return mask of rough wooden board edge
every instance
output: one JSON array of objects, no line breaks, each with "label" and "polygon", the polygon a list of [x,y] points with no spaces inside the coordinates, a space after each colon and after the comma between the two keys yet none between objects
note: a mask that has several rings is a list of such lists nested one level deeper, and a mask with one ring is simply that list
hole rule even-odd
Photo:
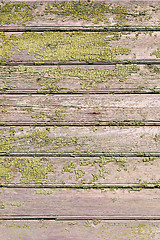
[{"label": "rough wooden board edge", "polygon": [[[141,22],[141,21],[142,20],[138,19],[139,24],[145,25],[146,23],[150,21],[153,25],[157,23],[156,12],[152,12],[152,7],[149,6],[149,3],[151,3],[154,5],[156,5],[157,1],[151,1],[153,2],[147,1],[139,1],[135,3],[139,3],[140,7],[141,7],[140,10],[142,10],[142,14],[139,16],[139,14],[135,12],[135,9],[134,2],[121,1],[122,4],[123,2],[123,6],[128,5],[129,11],[131,8],[131,13],[130,11],[128,12],[127,10],[128,15],[130,16],[134,15],[135,18],[138,17],[146,17],[145,13],[144,15],[143,13],[144,9],[148,7],[150,12],[149,11],[149,16],[147,13],[147,16],[151,17],[151,21],[149,20],[145,20],[145,22]],[[85,21],[84,23],[83,18],[81,22],[80,20],[75,19],[75,24],[77,25],[87,25],[91,23],[93,26],[93,20],[92,18],[90,22]],[[52,22],[56,25],[55,20],[53,21],[49,20],[49,19],[49,17],[44,19],[44,17],[39,16],[40,24],[42,24],[45,22],[47,22],[48,24],[52,24]],[[31,4],[32,3],[36,3],[38,7],[38,3],[40,3],[40,1],[22,1],[22,2]],[[118,1],[102,1],[100,0],[96,2],[100,2],[113,3],[118,3]],[[32,24],[34,21],[36,17],[34,15],[34,19],[30,20],[32,21],[27,22],[27,24]],[[133,25],[135,24],[136,26],[137,22],[137,19],[133,19],[132,18]],[[43,1],[44,6],[45,4],[46,3],[51,3],[54,1]],[[20,3],[20,1],[7,1],[5,2],[17,3],[15,2]],[[73,20],[69,21],[69,24],[72,25],[74,24]],[[60,23],[59,24],[59,20],[57,24],[62,25],[66,24],[64,23],[60,20],[62,22]],[[101,22],[100,25],[103,25],[108,24],[108,23]],[[41,16],[41,8],[39,8],[40,14]],[[33,9],[32,14],[36,15],[35,14]],[[130,24],[129,20],[128,22],[127,20],[127,24]],[[146,3],[146,5],[141,4],[143,3]],[[116,20],[114,22],[118,24]],[[123,22],[120,24],[124,24]],[[98,25],[100,24],[96,24],[94,25]],[[156,20],[156,23],[153,22],[155,22]],[[60,0],[59,2],[61,2]],[[46,20],[48,21],[44,21]],[[144,6],[141,6],[142,5]],[[44,9],[43,10],[44,12]],[[111,23],[112,25],[112,22]]]},{"label": "rough wooden board edge", "polygon": [[[160,185],[159,174],[160,163],[159,162],[160,158],[154,157],[108,157],[89,157],[85,158],[77,157],[45,157],[41,158],[35,157],[0,157],[1,166],[0,169],[0,187],[13,188],[44,188],[42,187],[51,188],[66,188],[72,189],[80,188],[78,189],[101,188],[101,189],[108,188],[129,188],[132,190],[140,190],[143,188],[159,188]],[[39,189],[40,193],[41,189]]]},{"label": "rough wooden board edge", "polygon": [[49,128],[34,126],[19,128],[15,126],[9,127],[4,126],[0,127],[1,133],[1,139],[3,140],[1,146],[1,154],[20,153],[31,153],[35,155],[38,153],[42,153],[47,155],[49,153],[57,153],[60,155],[64,153],[71,154],[87,154],[91,155],[95,153],[101,152],[102,155],[106,153],[114,153],[139,152],[143,153],[144,152],[149,153],[159,152],[159,138],[160,126],[155,126],[151,127],[147,126],[98,126],[95,130],[93,127],[85,126],[70,126],[66,127],[62,126],[51,127]]},{"label": "rough wooden board edge", "polygon": [[[11,32],[14,34],[8,33],[3,33],[1,37],[3,39],[1,64],[7,64],[10,62],[33,62],[36,64],[50,64],[52,61],[54,64],[61,63],[69,64],[68,63],[76,64],[79,63],[94,64],[98,62],[101,64],[107,64],[108,62],[115,63],[135,63],[149,61],[153,63],[157,62],[159,60],[158,39],[160,32],[155,32],[153,36],[151,32],[141,32],[139,37],[139,32],[112,33],[108,32],[103,33],[77,32],[70,33],[36,32],[27,32],[17,33]],[[5,52],[5,44],[7,43],[9,47],[8,52]],[[76,51],[84,45],[82,51]],[[30,38],[30,42],[26,40]],[[35,42],[35,38],[37,42],[37,46]],[[146,36],[147,33],[150,36]],[[95,39],[99,39],[96,42]],[[67,41],[68,45],[65,45]],[[84,42],[84,37],[85,39],[85,45]]]},{"label": "rough wooden board edge", "polygon": [[[147,94],[145,93],[151,94],[160,93],[160,76],[159,65],[151,65],[147,64],[143,65],[129,64],[124,65],[120,64],[114,65],[82,65],[78,66],[74,65],[48,66],[10,66],[6,67],[6,66],[0,67],[0,94],[32,94],[36,95],[41,94],[49,94],[53,95],[62,94],[69,94],[73,95],[82,94],[136,94]],[[60,73],[61,79],[59,80],[55,75],[60,69]],[[53,76],[44,77],[44,75],[50,72],[53,72]],[[81,78],[85,74],[85,79]],[[100,73],[103,76],[99,77]],[[72,76],[70,79],[70,73]],[[34,75],[29,74],[30,72]],[[78,69],[80,73],[77,72]],[[116,75],[118,72],[118,76]]]},{"label": "rough wooden board edge", "polygon": [[91,240],[94,238],[95,240],[102,239],[122,240],[123,239],[125,240],[129,238],[132,240],[143,240],[145,236],[147,240],[147,238],[158,239],[159,235],[159,228],[160,224],[159,220],[128,220],[130,221],[122,220],[99,220],[95,219],[91,220],[73,220],[69,221],[41,220],[4,220],[0,222],[0,230],[1,232],[0,237],[4,240],[8,240],[11,235],[13,240],[23,240],[30,239],[34,237],[34,240],[45,240],[49,239],[56,240],[66,240],[66,238],[69,240],[81,240],[86,239]]},{"label": "rough wooden board edge", "polygon": [[[127,220],[131,219],[134,220],[138,219],[145,220],[160,220],[160,215],[156,214],[159,212],[159,189],[143,189],[140,191],[129,191],[126,189],[117,189],[111,190],[107,189],[103,190],[97,189],[54,189],[50,195],[36,194],[36,189],[13,189],[1,188],[1,204],[5,205],[1,210],[0,217],[1,219],[6,218],[8,219],[13,218],[42,219],[46,218],[60,220],[64,219],[68,220],[70,219],[74,220],[79,219],[96,219]],[[16,206],[19,202],[19,207]]]},{"label": "rough wooden board edge", "polygon": [[158,239],[159,235],[159,231],[160,221],[158,220],[100,220],[96,219],[90,220],[64,220],[60,221],[52,220],[36,220],[32,219],[28,220],[15,220],[0,220],[0,238],[4,240],[8,240],[12,235],[12,240],[23,240],[30,239],[34,237],[34,240],[46,240],[50,239],[55,240],[81,240],[85,239],[90,240],[106,239],[119,240],[126,240],[130,237],[130,240],[143,240],[145,236],[147,240],[147,238]]},{"label": "rough wooden board edge", "polygon": [[83,94],[75,95],[65,95],[60,95],[49,96],[39,95],[0,95],[0,125],[3,126],[65,126],[158,126],[160,116],[159,112],[160,106],[160,95],[152,95],[148,94],[142,95],[141,94],[137,95],[108,95],[102,94],[98,95],[81,95]]}]

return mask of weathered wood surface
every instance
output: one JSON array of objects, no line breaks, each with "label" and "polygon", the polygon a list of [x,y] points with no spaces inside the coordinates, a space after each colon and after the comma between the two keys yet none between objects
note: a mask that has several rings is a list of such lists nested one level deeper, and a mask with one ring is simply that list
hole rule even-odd
[{"label": "weathered wood surface", "polygon": [[78,127],[74,126],[52,127],[39,127],[35,126],[31,127],[6,127],[4,126],[0,128],[1,137],[0,138],[1,142],[0,149],[1,154],[2,153],[57,153],[61,154],[66,153],[78,154],[85,153],[89,154],[110,152],[114,154],[114,153],[143,152],[159,152],[160,142],[160,127],[134,126],[97,126],[95,129],[95,126],[84,126]]},{"label": "weathered wood surface", "polygon": [[[158,95],[160,88],[160,43],[160,29],[159,20],[160,10],[158,1],[152,1],[120,2],[107,0],[95,2],[73,1],[66,2],[58,1],[7,1],[0,3],[0,102],[0,198],[0,236],[1,240],[18,239],[24,240],[33,239],[114,239],[124,240],[133,239],[159,239],[160,201],[159,177],[160,161],[160,100]],[[112,95],[104,93],[121,93]],[[46,218],[50,221],[41,221]],[[132,220],[140,220],[140,223]]]},{"label": "weathered wood surface", "polygon": [[0,33],[0,41],[2,45],[0,52],[1,56],[0,60],[3,65],[11,61],[26,62],[34,62],[38,64],[51,62],[54,63],[88,63],[94,63],[99,62],[103,63],[112,62],[131,61],[135,62],[140,61],[153,61],[160,60],[159,44],[160,32],[122,32],[118,33],[108,32],[42,32]]},{"label": "weathered wood surface", "polygon": [[[97,124],[119,125],[131,124],[136,125],[145,125],[149,120],[151,125],[160,120],[160,98],[159,94],[150,95],[152,94],[129,94],[121,95],[123,94],[109,95],[102,94],[90,95],[84,95],[80,94],[76,95],[71,95],[68,94],[64,95],[0,95],[0,116],[1,124],[10,122],[21,125],[38,123],[52,125],[52,124],[57,125],[71,125],[75,124],[80,125],[93,125]],[[125,123],[118,122],[120,121],[125,121]]]},{"label": "weathered wood surface", "polygon": [[61,26],[72,26],[76,27],[81,26],[85,27],[86,26],[138,26],[146,27],[149,26],[159,26],[159,16],[160,12],[159,7],[159,1],[129,1],[121,1],[120,3],[117,1],[104,0],[90,2],[84,1],[79,2],[78,0],[74,1],[66,1],[65,3],[61,1],[21,1],[14,0],[16,1],[6,1],[1,4],[0,24],[2,25],[1,30],[9,26],[15,27],[34,26],[38,27]]},{"label": "weathered wood surface", "polygon": [[121,187],[142,187],[148,184],[152,186],[159,184],[160,157],[110,157],[101,156],[101,157],[40,157],[0,157],[0,183],[6,186],[12,187],[17,186],[31,187],[44,185],[49,187],[53,186],[58,187],[93,187],[95,183],[95,187],[110,187],[114,186]]},{"label": "weathered wood surface", "polygon": [[1,219],[20,218],[51,218],[59,220],[70,219],[149,219],[147,218],[160,220],[160,205],[159,203],[160,189],[143,189],[140,191],[128,191],[128,189],[109,190],[91,189],[51,189],[48,195],[47,193],[48,189],[44,188],[40,191],[36,189],[20,188],[3,188],[1,191],[1,208],[0,217]]},{"label": "weathered wood surface", "polygon": [[109,222],[104,220],[100,221],[96,220],[82,221],[49,221],[45,220],[41,221],[35,220],[29,221],[21,220],[14,221],[10,220],[8,221],[0,221],[0,238],[4,240],[10,240],[8,239],[17,240],[25,240],[29,239],[40,240],[75,240],[85,240],[83,239],[91,240],[95,239],[96,240],[102,239],[109,240],[109,239],[116,240],[126,240],[130,239],[135,240],[139,239],[140,240],[148,239],[153,240],[158,240],[160,233],[159,234],[160,222],[158,221],[148,221],[150,222],[142,221],[122,221],[118,222],[114,221]]},{"label": "weathered wood surface", "polygon": [[40,66],[22,66],[22,65],[14,67],[9,66],[0,68],[0,93],[65,93],[69,92],[74,93],[97,93],[120,92],[153,92],[160,91],[160,69],[159,65],[146,65],[126,64],[128,65],[117,64],[116,66],[112,65],[82,66]]}]

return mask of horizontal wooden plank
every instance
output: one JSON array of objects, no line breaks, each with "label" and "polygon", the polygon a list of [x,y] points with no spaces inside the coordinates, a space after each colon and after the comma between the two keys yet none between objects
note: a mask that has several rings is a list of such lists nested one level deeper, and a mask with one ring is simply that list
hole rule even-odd
[{"label": "horizontal wooden plank", "polygon": [[105,63],[109,62],[134,61],[156,60],[160,60],[159,48],[159,42],[160,32],[122,32],[118,33],[108,32],[52,32],[38,32],[8,33],[0,33],[0,41],[2,45],[0,63],[5,64],[10,61],[23,61],[39,63],[47,63],[51,62],[58,63],[58,62],[63,63],[71,62],[78,63],[94,63],[98,62]]},{"label": "horizontal wooden plank", "polygon": [[78,0],[74,1],[41,1],[19,1],[16,0],[12,1],[6,1],[1,4],[0,24],[5,27],[10,26],[77,26],[142,26],[154,26],[159,25],[159,1],[121,1],[121,3],[117,2],[119,1],[102,0],[90,2],[83,1],[79,2]]},{"label": "horizontal wooden plank", "polygon": [[131,126],[111,126],[83,127],[70,126],[56,127],[39,127],[35,126],[31,127],[6,127],[4,126],[0,128],[1,137],[0,138],[1,142],[0,147],[0,153],[7,153],[5,154],[14,153],[31,153],[35,154],[42,153],[48,154],[49,153],[57,153],[61,154],[65,153],[78,154],[88,153],[86,154],[103,153],[109,153],[148,152],[159,152],[160,143],[159,139],[160,131],[160,127],[139,126],[135,127]]},{"label": "horizontal wooden plank", "polygon": [[21,65],[13,67],[4,67],[0,66],[0,93],[68,93],[98,93],[121,92],[156,92],[160,91],[160,69],[159,65],[143,65],[129,64],[125,65],[121,64],[114,65],[80,66],[23,66]]},{"label": "horizontal wooden plank", "polygon": [[136,188],[151,186],[158,186],[159,182],[160,157],[108,157],[103,156],[99,157],[63,157],[0,157],[0,181],[3,186],[13,187],[17,186],[24,187],[34,187],[34,185],[41,187],[42,185],[49,187],[68,187],[72,188],[77,187],[107,187],[111,188],[112,186],[123,187],[131,187]]},{"label": "horizontal wooden plank", "polygon": [[107,219],[121,219],[126,218],[141,219],[149,219],[160,218],[159,212],[160,208],[159,201],[159,197],[160,189],[143,189],[140,191],[130,191],[123,189],[114,190],[86,189],[77,189],[79,190],[71,189],[51,189],[48,195],[47,193],[48,189],[43,188],[41,194],[36,188],[34,189],[22,188],[24,189],[16,188],[9,189],[7,188],[1,188],[1,203],[2,207],[0,214],[0,219],[19,218],[44,218],[63,219]]},{"label": "horizontal wooden plank", "polygon": [[[151,121],[159,121],[160,117],[160,97],[157,93],[153,95],[149,94],[125,94],[107,95],[103,94],[97,95],[71,95],[67,94],[65,95],[53,95],[55,96],[47,95],[0,95],[0,117],[1,123],[5,123],[11,122],[23,125],[23,123],[34,124],[39,122],[51,125],[51,124],[64,125],[75,125],[73,124],[83,125],[87,124],[120,125],[130,124],[137,125],[145,125],[146,122]],[[120,122],[118,121],[127,121],[125,122]]]},{"label": "horizontal wooden plank", "polygon": [[110,222],[102,220],[74,221],[49,221],[45,220],[41,221],[31,220],[33,221],[17,220],[15,221],[11,220],[6,221],[0,221],[0,238],[4,240],[8,240],[12,235],[12,240],[24,240],[28,239],[41,240],[46,240],[50,239],[55,240],[66,240],[66,238],[69,240],[81,240],[86,239],[91,240],[94,238],[95,240],[104,239],[121,240],[125,240],[129,239],[132,240],[155,239],[159,239],[159,233],[160,221],[148,221],[150,222],[142,221],[110,221]]}]

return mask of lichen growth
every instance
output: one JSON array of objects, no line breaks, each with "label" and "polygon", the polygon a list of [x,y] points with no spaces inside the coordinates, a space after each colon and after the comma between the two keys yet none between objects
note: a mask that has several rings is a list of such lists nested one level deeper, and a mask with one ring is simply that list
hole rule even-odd
[{"label": "lichen growth", "polygon": [[143,162],[153,162],[156,158],[157,157],[149,156],[151,157],[147,157],[143,159]]},{"label": "lichen growth", "polygon": [[129,125],[140,126],[144,126],[145,125],[145,121],[141,120],[125,120],[123,121],[112,121],[108,122],[108,125],[111,126],[126,126],[126,124]]},{"label": "lichen growth", "polygon": [[[123,33],[107,32],[91,32],[93,33],[78,31],[80,32],[45,32],[41,33],[33,32],[24,32],[20,35],[12,34],[10,36],[5,33],[1,33],[0,39],[2,46],[1,54],[2,53],[1,61],[8,61],[12,60],[14,52],[22,54],[25,49],[28,55],[33,54],[36,63],[51,62],[75,62],[77,61],[90,63],[91,62],[105,62],[118,61],[118,56],[123,55],[127,55],[131,54],[131,49],[126,47],[122,47],[118,42],[121,38]],[[117,46],[115,47],[111,46],[113,42],[117,42]]]},{"label": "lichen growth", "polygon": [[22,130],[24,131],[17,131],[17,129],[10,127],[8,131],[1,131],[0,141],[0,152],[2,153],[6,153],[8,154],[12,152],[31,152],[32,150],[31,151],[32,148],[39,153],[42,152],[49,152],[47,151],[56,152],[60,151],[66,146],[67,146],[71,148],[73,152],[81,149],[81,145],[78,138],[79,137],[51,137],[49,133],[51,129],[47,128],[41,131],[40,129],[34,130],[34,127],[27,131],[29,132]]},{"label": "lichen growth", "polygon": [[49,195],[53,193],[53,191],[51,190],[47,191],[43,189],[38,189],[37,191],[36,189],[36,194],[38,194]]},{"label": "lichen growth", "polygon": [[111,22],[110,18],[112,15],[112,22],[116,23],[118,25],[125,25],[125,22],[133,20],[135,16],[136,17],[141,21],[142,21],[142,16],[146,15],[147,11],[148,10],[142,11],[144,10],[136,11],[138,10],[132,8],[132,12],[131,10],[126,8],[126,7],[119,4],[106,4],[105,2],[99,3],[101,2],[87,1],[83,1],[79,0],[81,1],[70,1],[72,2],[64,1],[60,2],[56,1],[46,6],[44,13],[50,16],[50,20],[54,20],[55,16],[53,15],[58,15],[64,22],[66,18],[68,18],[80,20],[87,21],[91,22],[95,24],[103,23],[106,24],[110,24]]},{"label": "lichen growth", "polygon": [[3,203],[1,204],[0,205],[0,209],[5,209],[5,205]]},{"label": "lichen growth", "polygon": [[[14,53],[12,44],[10,40],[10,37],[5,34],[4,32],[0,32],[0,46],[1,44],[0,53],[0,62],[2,65],[5,64],[11,60],[11,57]],[[4,90],[4,87],[1,89]]]},{"label": "lichen growth", "polygon": [[35,8],[35,5],[30,5],[22,2],[20,3],[2,3],[1,1],[0,6],[0,25],[16,24],[20,25],[21,23],[22,25],[29,21],[33,19],[33,14],[32,16],[31,10]]},{"label": "lichen growth", "polygon": [[20,182],[23,183],[27,184],[28,183],[34,183],[38,184],[42,183],[47,182],[47,174],[50,172],[54,172],[54,170],[53,165],[47,162],[46,162],[41,158],[13,158],[7,158],[9,159],[0,158],[0,180],[5,182],[9,182],[9,180],[13,178],[18,173],[20,173],[21,177],[21,178]]},{"label": "lichen growth", "polygon": [[12,206],[20,207],[24,205],[24,202],[14,202],[16,203],[11,203],[11,207]]},{"label": "lichen growth", "polygon": [[[2,78],[7,77],[6,81],[4,86],[7,84],[9,89],[10,87],[9,79],[13,77],[17,74],[22,77],[26,77],[29,79],[34,79],[39,86],[38,93],[67,92],[72,92],[80,90],[86,90],[95,89],[99,87],[99,85],[107,83],[112,80],[119,81],[123,80],[124,83],[130,75],[137,73],[139,73],[139,69],[138,65],[134,64],[130,64],[124,65],[120,64],[116,64],[115,68],[111,69],[103,69],[96,67],[90,67],[86,69],[82,67],[74,67],[70,68],[66,67],[65,68],[61,67],[47,67],[39,69],[33,67],[18,65],[20,66],[9,68],[3,68],[1,76]],[[30,115],[33,111],[33,108],[28,106],[27,110]],[[73,85],[68,86],[66,83],[68,83],[73,81]],[[2,87],[4,90],[8,90],[4,87]]]},{"label": "lichen growth", "polygon": [[150,54],[151,56],[154,55],[157,57],[155,58],[160,58],[160,49],[158,47],[158,49],[154,51]]},{"label": "lichen growth", "polygon": [[56,110],[55,113],[57,118],[60,120],[60,119],[63,120],[65,119],[65,111],[63,110]]},{"label": "lichen growth", "polygon": [[[80,159],[79,163],[77,164],[76,164],[72,161],[68,163],[68,164],[64,166],[61,172],[63,174],[66,176],[68,175],[68,178],[73,181],[74,178],[76,182],[77,181],[80,179],[82,181],[78,182],[80,184],[91,183],[99,181],[97,180],[102,181],[99,179],[106,179],[106,176],[110,175],[111,173],[106,167],[108,163],[112,162],[119,166],[121,169],[122,170],[126,171],[126,165],[127,161],[126,158],[122,157],[118,158],[112,157],[108,157],[102,156],[98,158],[93,160],[92,158],[86,158]],[[87,172],[86,169],[85,169],[87,166]]]}]

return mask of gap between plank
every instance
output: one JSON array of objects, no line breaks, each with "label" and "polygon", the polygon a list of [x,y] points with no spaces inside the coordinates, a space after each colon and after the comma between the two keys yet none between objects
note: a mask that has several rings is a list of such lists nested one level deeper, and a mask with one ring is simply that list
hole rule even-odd
[{"label": "gap between plank", "polygon": [[49,31],[58,32],[71,32],[76,31],[89,32],[126,32],[134,32],[139,31],[143,32],[150,31],[160,31],[160,27],[158,26],[150,26],[146,27],[136,26],[127,26],[121,27],[117,26],[105,26],[107,27],[101,26],[60,26],[24,26],[26,27],[20,26],[15,26],[17,27],[11,26],[1,26],[0,29],[1,32],[24,32],[28,31],[33,32]]},{"label": "gap between plank", "polygon": [[12,153],[0,152],[0,157],[6,156],[9,157],[99,157],[103,156],[108,157],[160,157],[160,152],[141,152],[121,153],[110,152],[108,153],[105,152],[97,153],[96,152],[91,154],[85,153],[48,153],[50,152],[44,153],[34,153],[28,152],[30,153],[25,152],[21,153]]},{"label": "gap between plank", "polygon": [[7,95],[19,95],[24,94],[29,95],[27,94],[38,95],[47,95],[45,94],[54,95],[63,95],[67,94],[74,95],[81,94],[85,95],[88,94],[158,94],[160,93],[160,89],[159,88],[155,89],[139,89],[133,88],[131,89],[127,88],[121,89],[116,88],[118,89],[104,90],[85,90],[67,91],[55,92],[43,91],[43,94],[42,92],[38,92],[38,90],[30,89],[20,89],[22,90],[16,89],[10,90],[0,91],[0,95],[4,94]]},{"label": "gap between plank", "polygon": [[54,121],[56,122],[52,121],[53,122],[48,121],[38,122],[39,121],[31,122],[22,122],[6,121],[0,122],[0,126],[2,127],[9,126],[74,126],[96,126],[138,126],[160,126],[160,121],[138,121],[133,120],[125,121],[116,121],[112,120],[114,121],[106,121],[82,122],[76,122]]},{"label": "gap between plank", "polygon": [[139,59],[137,60],[120,60],[109,62],[89,62],[91,61],[85,62],[57,62],[45,61],[47,62],[41,61],[9,61],[6,63],[5,64],[1,63],[0,62],[0,66],[16,66],[20,65],[29,66],[38,66],[45,65],[43,66],[62,65],[77,65],[75,66],[84,65],[93,65],[91,66],[98,65],[108,65],[125,64],[158,64],[158,65],[160,64],[160,60],[158,59],[152,59],[154,60],[148,59]]},{"label": "gap between plank", "polygon": [[11,188],[25,188],[29,189],[33,188],[37,189],[38,188],[46,188],[53,189],[58,188],[63,189],[61,188],[70,189],[94,189],[92,188],[99,189],[113,189],[111,188],[118,189],[133,189],[134,191],[134,188],[138,190],[143,188],[147,189],[160,188],[160,185],[152,183],[144,183],[146,184],[140,183],[114,183],[109,183],[103,184],[99,183],[85,184],[25,184],[7,183],[5,184],[0,184],[0,187]]},{"label": "gap between plank", "polygon": [[160,216],[56,216],[48,215],[42,216],[37,215],[33,216],[23,215],[8,215],[10,216],[4,215],[6,216],[0,216],[0,220],[49,220],[62,221],[66,221],[83,220],[110,220],[108,221],[116,220],[120,220],[118,221],[125,220],[133,220],[131,221],[140,220],[160,220]]}]

